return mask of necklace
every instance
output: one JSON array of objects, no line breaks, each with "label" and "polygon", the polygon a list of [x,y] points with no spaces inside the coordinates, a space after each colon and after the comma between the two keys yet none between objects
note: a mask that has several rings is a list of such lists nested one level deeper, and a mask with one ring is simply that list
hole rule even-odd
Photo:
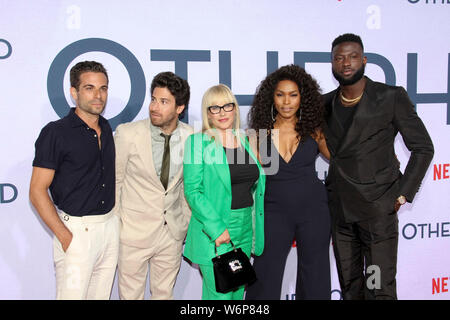
[{"label": "necklace", "polygon": [[362,97],[364,93],[364,90],[361,94],[361,95],[353,99],[349,99],[344,97],[342,93],[342,91],[340,91],[340,97],[342,101],[343,102],[349,104],[353,104],[359,102],[359,101]]}]

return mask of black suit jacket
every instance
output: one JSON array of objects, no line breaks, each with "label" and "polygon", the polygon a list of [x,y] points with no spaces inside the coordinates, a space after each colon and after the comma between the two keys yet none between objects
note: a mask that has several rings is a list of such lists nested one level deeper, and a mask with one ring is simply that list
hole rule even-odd
[{"label": "black suit jacket", "polygon": [[[348,222],[360,221],[382,214],[393,213],[395,200],[398,196],[404,195],[410,203],[417,192],[433,156],[434,152],[432,141],[423,123],[418,116],[405,90],[401,87],[389,86],[385,84],[372,81],[368,77],[363,96],[355,111],[352,123],[346,133],[336,116],[334,111],[338,89],[323,95],[326,112],[326,123],[324,127],[324,131],[331,156],[329,170],[326,181],[326,185],[329,192],[330,209],[333,214],[340,214]],[[403,176],[399,169],[400,164],[395,154],[394,147],[394,139],[399,131],[402,136],[405,144],[411,154]],[[337,138],[342,136],[341,141]]]}]

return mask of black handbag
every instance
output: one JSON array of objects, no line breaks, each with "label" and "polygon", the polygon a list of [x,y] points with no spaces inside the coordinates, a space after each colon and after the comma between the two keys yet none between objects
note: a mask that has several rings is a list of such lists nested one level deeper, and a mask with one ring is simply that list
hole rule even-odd
[{"label": "black handbag", "polygon": [[225,293],[237,290],[240,286],[250,284],[257,280],[255,272],[247,255],[243,252],[241,248],[236,248],[230,240],[231,245],[233,246],[233,250],[230,251],[221,255],[217,255],[217,248],[215,248],[216,257],[212,258],[215,279],[216,291],[220,293]]}]

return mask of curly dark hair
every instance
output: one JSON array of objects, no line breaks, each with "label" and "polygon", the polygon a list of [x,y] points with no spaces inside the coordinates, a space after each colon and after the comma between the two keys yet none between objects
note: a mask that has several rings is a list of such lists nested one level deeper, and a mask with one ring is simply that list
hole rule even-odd
[{"label": "curly dark hair", "polygon": [[150,92],[153,94],[155,87],[162,88],[167,88],[170,92],[175,98],[176,106],[186,105],[183,111],[179,116],[181,119],[184,115],[184,114],[188,108],[190,97],[190,86],[186,80],[171,72],[167,71],[168,72],[162,72],[156,75],[152,80]]},{"label": "curly dark hair", "polygon": [[[257,131],[261,129],[273,129],[274,123],[272,116],[272,107],[274,103],[274,92],[279,82],[283,80],[290,80],[296,83],[299,89],[301,100],[300,107],[297,113],[297,117],[301,117],[297,123],[295,129],[303,143],[308,136],[315,135],[317,129],[321,129],[324,116],[324,107],[322,101],[320,88],[315,79],[302,68],[296,65],[292,64],[280,68],[267,76],[260,84],[257,89],[251,108],[248,114],[248,123],[250,128]],[[276,108],[273,108],[274,116],[277,114]]]}]

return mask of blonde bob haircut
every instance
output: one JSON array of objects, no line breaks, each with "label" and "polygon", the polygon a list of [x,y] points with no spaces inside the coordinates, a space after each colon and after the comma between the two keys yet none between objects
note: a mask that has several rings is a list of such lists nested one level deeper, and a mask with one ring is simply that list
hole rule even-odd
[{"label": "blonde bob haircut", "polygon": [[240,132],[240,111],[239,106],[236,99],[234,95],[231,91],[229,87],[223,84],[219,84],[209,88],[204,94],[202,100],[202,131],[209,134],[214,137],[218,133],[213,133],[215,128],[211,124],[208,117],[208,107],[215,105],[229,103],[233,102],[235,105],[234,113],[235,111],[235,120],[232,129],[234,133],[237,136],[239,144]]}]

